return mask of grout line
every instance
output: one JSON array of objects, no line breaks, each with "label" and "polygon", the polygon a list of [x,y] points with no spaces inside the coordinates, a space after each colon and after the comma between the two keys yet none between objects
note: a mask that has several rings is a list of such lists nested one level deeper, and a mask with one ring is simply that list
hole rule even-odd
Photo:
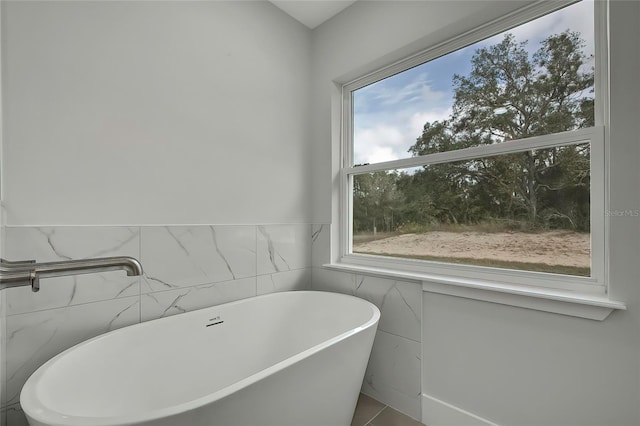
[{"label": "grout line", "polygon": [[114,298],[97,300],[84,302],[79,303],[70,305],[58,306],[30,311],[21,312],[8,315],[5,316],[5,319],[11,318],[22,315],[26,315],[49,311],[61,309],[66,309],[98,303],[105,303],[110,302],[121,301],[134,298],[140,298],[136,295],[129,295],[131,296],[126,296]]},{"label": "grout line", "polygon": [[378,417],[387,407],[389,406],[385,405],[380,409],[380,411],[373,416],[364,426],[370,426],[374,419]]},{"label": "grout line", "polygon": [[73,227],[97,227],[101,228],[110,227],[172,227],[227,226],[262,226],[315,225],[329,225],[324,223],[310,222],[283,222],[237,223],[229,222],[211,223],[207,222],[193,223],[188,222],[182,223],[118,223],[74,224],[5,224],[4,226],[8,228],[28,228]]},{"label": "grout line", "polygon": [[261,225],[254,225],[254,254],[255,256],[254,261],[255,271],[255,275],[254,279],[255,285],[254,284],[255,290],[254,294],[257,298],[258,294],[258,281],[257,277],[259,276],[258,271],[258,263],[259,261],[258,256],[259,240],[258,242],[259,236],[259,226]]},{"label": "grout line", "polygon": [[[142,284],[144,273],[144,267],[143,272],[138,278],[138,296],[139,302],[138,300],[139,306],[139,323],[143,323],[142,318],[143,309],[142,302],[142,288],[143,282]],[[141,226],[138,226],[138,238],[139,242],[138,247],[138,255],[137,259],[142,263],[142,247],[143,239],[142,232],[143,230]]]}]

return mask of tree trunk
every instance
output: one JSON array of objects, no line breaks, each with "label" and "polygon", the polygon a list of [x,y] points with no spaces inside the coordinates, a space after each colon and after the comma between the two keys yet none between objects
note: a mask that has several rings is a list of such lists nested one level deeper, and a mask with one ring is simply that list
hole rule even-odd
[{"label": "tree trunk", "polygon": [[531,224],[535,225],[537,218],[537,187],[536,176],[535,157],[532,151],[527,152],[528,166],[528,171],[527,176],[528,180],[527,184],[529,203],[529,215]]}]

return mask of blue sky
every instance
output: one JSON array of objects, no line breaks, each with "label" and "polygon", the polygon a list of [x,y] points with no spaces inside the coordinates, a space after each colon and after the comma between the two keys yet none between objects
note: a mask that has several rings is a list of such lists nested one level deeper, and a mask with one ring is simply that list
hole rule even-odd
[{"label": "blue sky", "polygon": [[[354,164],[373,163],[409,157],[408,149],[420,134],[425,123],[445,119],[450,115],[453,102],[452,78],[454,74],[467,75],[471,70],[470,60],[476,49],[498,43],[504,38],[504,32],[485,40],[355,91],[353,100],[354,116]],[[579,32],[586,42],[585,53],[592,54],[594,49],[593,16],[594,7],[592,0],[585,0],[508,31],[516,36],[517,41],[528,41],[527,48],[532,55],[540,46],[540,42],[550,35],[559,33],[568,29]]]}]

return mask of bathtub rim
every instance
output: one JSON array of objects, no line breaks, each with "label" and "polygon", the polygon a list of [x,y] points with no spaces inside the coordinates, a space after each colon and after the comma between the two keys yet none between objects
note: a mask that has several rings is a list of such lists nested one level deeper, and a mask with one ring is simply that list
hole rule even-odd
[{"label": "bathtub rim", "polygon": [[348,338],[377,325],[381,315],[378,307],[370,301],[353,295],[322,291],[305,290],[269,293],[190,311],[179,315],[186,315],[209,309],[231,306],[252,300],[275,297],[285,294],[309,294],[318,293],[327,294],[334,297],[358,299],[360,303],[366,303],[371,310],[371,317],[364,323],[321,342],[309,348],[242,379],[217,391],[195,399],[167,407],[122,416],[98,417],[77,416],[61,413],[43,405],[37,396],[37,385],[49,368],[68,353],[77,348],[106,338],[115,333],[122,332],[129,327],[148,327],[163,321],[170,321],[173,316],[165,317],[134,324],[110,331],[81,342],[65,350],[46,362],[30,375],[20,393],[20,403],[25,414],[23,398],[32,409],[28,416],[41,423],[59,426],[124,426],[139,422],[146,422],[160,419],[197,409],[233,394],[319,352]]}]

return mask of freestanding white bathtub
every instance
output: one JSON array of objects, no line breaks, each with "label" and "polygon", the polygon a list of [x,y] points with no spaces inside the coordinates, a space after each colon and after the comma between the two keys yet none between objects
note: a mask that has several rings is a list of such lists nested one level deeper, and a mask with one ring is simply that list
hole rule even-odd
[{"label": "freestanding white bathtub", "polygon": [[374,305],[364,300],[342,294],[305,291],[270,294],[130,326],[88,340],[54,357],[35,372],[23,386],[20,401],[30,425],[70,425],[85,426],[108,425],[201,426],[267,426],[348,426],[351,421],[381,312]]}]

